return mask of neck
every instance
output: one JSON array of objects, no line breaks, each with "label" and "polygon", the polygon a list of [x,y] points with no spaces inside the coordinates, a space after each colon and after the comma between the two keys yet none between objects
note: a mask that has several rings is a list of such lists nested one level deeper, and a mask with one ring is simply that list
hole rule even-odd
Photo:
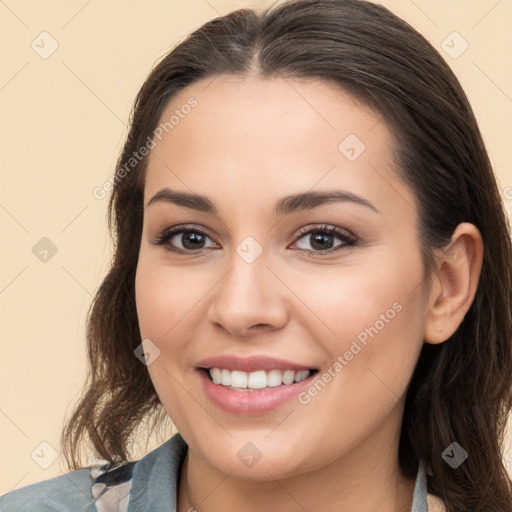
[{"label": "neck", "polygon": [[299,510],[321,510],[325,512],[345,511],[356,512],[386,512],[407,511],[411,510],[415,480],[407,478],[401,473],[398,463],[398,448],[399,436],[396,421],[402,418],[396,418],[369,436],[352,450],[330,463],[316,470],[283,479],[271,479],[264,481],[251,481],[222,473],[189,448],[181,472],[178,495],[178,512],[227,512],[243,510],[247,512],[295,512]]}]

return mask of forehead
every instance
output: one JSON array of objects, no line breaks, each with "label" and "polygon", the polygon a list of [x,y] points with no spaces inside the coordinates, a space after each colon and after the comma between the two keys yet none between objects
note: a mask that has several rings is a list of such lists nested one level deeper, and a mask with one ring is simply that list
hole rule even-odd
[{"label": "forehead", "polygon": [[[369,133],[381,119],[380,115],[334,84],[310,79],[288,79],[282,78],[262,79],[253,77],[245,78],[228,75],[221,75],[196,82],[180,91],[169,103],[161,116],[159,126],[168,146],[190,149],[188,145],[194,143],[196,155],[202,153],[197,151],[207,147],[211,152],[218,148],[220,153],[227,146],[237,149],[244,148],[254,155],[263,146],[269,153],[279,148],[297,151],[297,144],[311,141],[317,144],[319,140],[327,137],[326,144],[336,155],[339,151],[337,142],[348,135],[347,130],[370,143],[375,141]],[[376,132],[379,139],[386,131],[386,139],[389,135],[386,125],[382,124]],[[196,103],[193,108],[188,107],[191,102]]]},{"label": "forehead", "polygon": [[[256,198],[286,189],[309,190],[317,184],[322,188],[343,186],[352,190],[380,195],[392,199],[397,192],[411,195],[405,184],[399,182],[393,170],[395,164],[392,159],[393,136],[381,115],[334,84],[308,79],[274,78],[270,79],[248,78],[221,75],[196,82],[180,91],[168,104],[160,118],[160,138],[154,138],[156,145],[150,152],[146,178],[145,199],[164,186],[198,192],[221,189],[227,194],[251,194]],[[388,183],[385,191],[383,181]]]}]

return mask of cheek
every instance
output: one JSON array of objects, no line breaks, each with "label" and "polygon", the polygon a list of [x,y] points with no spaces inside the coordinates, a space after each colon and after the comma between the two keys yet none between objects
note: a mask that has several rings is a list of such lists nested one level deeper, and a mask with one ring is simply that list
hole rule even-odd
[{"label": "cheek", "polygon": [[149,374],[156,391],[168,414],[177,428],[187,430],[188,421],[187,404],[190,404],[190,396],[184,386],[183,376],[191,363],[190,355],[186,348],[190,341],[185,334],[190,323],[198,320],[194,318],[197,308],[194,308],[204,293],[198,290],[197,282],[191,282],[189,273],[164,265],[153,258],[147,257],[141,250],[135,281],[135,290],[137,314],[142,339],[149,339],[158,349],[158,355],[148,367]]},{"label": "cheek", "polygon": [[419,297],[414,294],[415,286],[421,282],[422,268],[420,261],[409,261],[405,264],[394,254],[385,254],[383,250],[379,257],[368,263],[330,269],[322,274],[312,272],[294,280],[294,293],[308,305],[310,315],[301,317],[310,319],[309,329],[316,334],[318,341],[328,344],[331,355],[348,349],[352,340],[357,339],[362,343],[375,338],[385,338],[384,333],[394,332],[393,339],[399,340],[397,333],[408,328],[408,322],[403,321],[416,311],[418,318],[422,318],[421,311],[423,305]]},{"label": "cheek", "polygon": [[406,263],[396,255],[390,255],[386,258],[384,254],[377,265],[348,268],[340,272],[334,272],[325,287],[314,286],[313,280],[306,284],[300,293],[305,294],[308,290],[311,308],[319,317],[314,319],[317,334],[326,333],[318,337],[329,355],[328,366],[336,377],[331,380],[337,383],[332,387],[337,390],[335,394],[368,400],[374,394],[379,396],[392,390],[399,395],[405,388],[414,368],[423,340],[423,325],[425,303],[420,284],[423,273],[422,263],[419,257],[411,257]]},{"label": "cheek", "polygon": [[[423,318],[423,299],[420,286],[415,290],[410,284],[421,270],[420,266],[406,274],[397,266],[389,266],[386,272],[365,273],[366,277],[356,276],[352,279],[340,279],[337,293],[325,292],[322,298],[324,309],[319,309],[323,314],[322,318],[335,333],[324,337],[322,342],[330,358],[320,377],[325,384],[312,385],[299,399],[304,408],[301,420],[309,431],[321,430],[327,446],[339,446],[341,453],[362,440],[369,432],[373,432],[385,421],[405,393],[422,346]],[[325,452],[326,457],[333,455]],[[332,288],[336,288],[331,280]]]},{"label": "cheek", "polygon": [[163,342],[167,338],[172,336],[174,329],[179,328],[180,322],[190,322],[190,318],[194,316],[194,310],[207,290],[207,283],[202,284],[196,275],[192,279],[191,272],[170,267],[152,260],[140,257],[135,282],[135,289],[137,313],[142,337],[152,339],[158,344]]}]

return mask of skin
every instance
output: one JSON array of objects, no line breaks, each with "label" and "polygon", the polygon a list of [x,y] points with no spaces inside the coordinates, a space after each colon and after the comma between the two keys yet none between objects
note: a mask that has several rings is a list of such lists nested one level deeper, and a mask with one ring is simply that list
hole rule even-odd
[{"label": "skin", "polygon": [[[398,446],[405,394],[423,343],[443,343],[457,328],[474,299],[481,268],[483,245],[477,227],[467,223],[459,224],[448,247],[437,253],[438,269],[427,277],[420,253],[416,196],[398,177],[391,156],[393,137],[381,116],[334,85],[312,80],[261,79],[220,76],[190,85],[175,96],[161,117],[164,121],[192,95],[199,104],[150,150],[145,187],[145,204],[163,187],[207,196],[218,209],[217,216],[163,201],[146,206],[136,279],[136,303],[142,339],[149,339],[161,352],[147,368],[163,406],[189,446],[179,484],[178,511],[286,511],[307,510],[367,512],[409,511],[412,503],[414,480],[404,478],[398,467]],[[220,354],[265,355],[282,358],[319,369],[319,379],[366,327],[372,326],[397,302],[402,308],[307,405],[294,399],[271,412],[246,417],[220,410],[205,396],[195,367],[202,358]],[[378,210],[348,202],[332,203],[278,217],[271,212],[275,201],[289,193],[344,189],[365,198]],[[192,222],[208,232],[203,252],[173,253],[151,242],[166,228]],[[335,236],[327,247],[344,248],[321,255],[310,235],[297,235],[300,227],[336,226],[357,238],[351,247]],[[352,162],[337,147],[350,134],[356,134],[367,148]],[[238,255],[237,247],[248,235],[254,238],[264,251],[250,264]],[[248,441],[255,445],[262,456],[251,468],[243,464],[236,454]],[[181,234],[173,237],[174,246],[186,251]]]}]

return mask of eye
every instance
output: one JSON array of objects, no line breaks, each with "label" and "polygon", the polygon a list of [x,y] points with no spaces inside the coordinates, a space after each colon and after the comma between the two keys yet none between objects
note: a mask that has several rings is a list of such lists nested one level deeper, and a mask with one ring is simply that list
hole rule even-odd
[{"label": "eye", "polygon": [[[356,238],[341,229],[331,226],[324,225],[311,228],[306,227],[301,229],[297,241],[302,238],[309,239],[310,248],[300,248],[310,254],[323,254],[329,252],[334,252],[340,250],[345,249],[356,244]],[[341,243],[335,244],[335,239],[341,240]]]},{"label": "eye", "polygon": [[[165,230],[154,238],[153,243],[158,246],[163,246],[168,251],[185,254],[183,253],[202,254],[205,249],[219,247],[211,238],[207,232],[194,225],[189,226],[176,226]],[[306,227],[301,229],[294,245],[302,238],[306,239],[309,237],[310,248],[299,247],[299,250],[305,251],[309,254],[322,254],[334,252],[348,248],[356,244],[356,238],[339,228],[326,225],[312,227]],[[209,239],[212,245],[205,245]],[[335,244],[336,237],[341,243]]]},{"label": "eye", "polygon": [[[183,226],[177,226],[165,230],[153,240],[154,245],[162,246],[169,251],[181,253],[191,252],[202,253],[204,248],[210,248],[204,246],[207,239],[211,240],[208,234],[204,231],[194,226],[187,227]],[[213,247],[218,245],[213,241]]]}]

